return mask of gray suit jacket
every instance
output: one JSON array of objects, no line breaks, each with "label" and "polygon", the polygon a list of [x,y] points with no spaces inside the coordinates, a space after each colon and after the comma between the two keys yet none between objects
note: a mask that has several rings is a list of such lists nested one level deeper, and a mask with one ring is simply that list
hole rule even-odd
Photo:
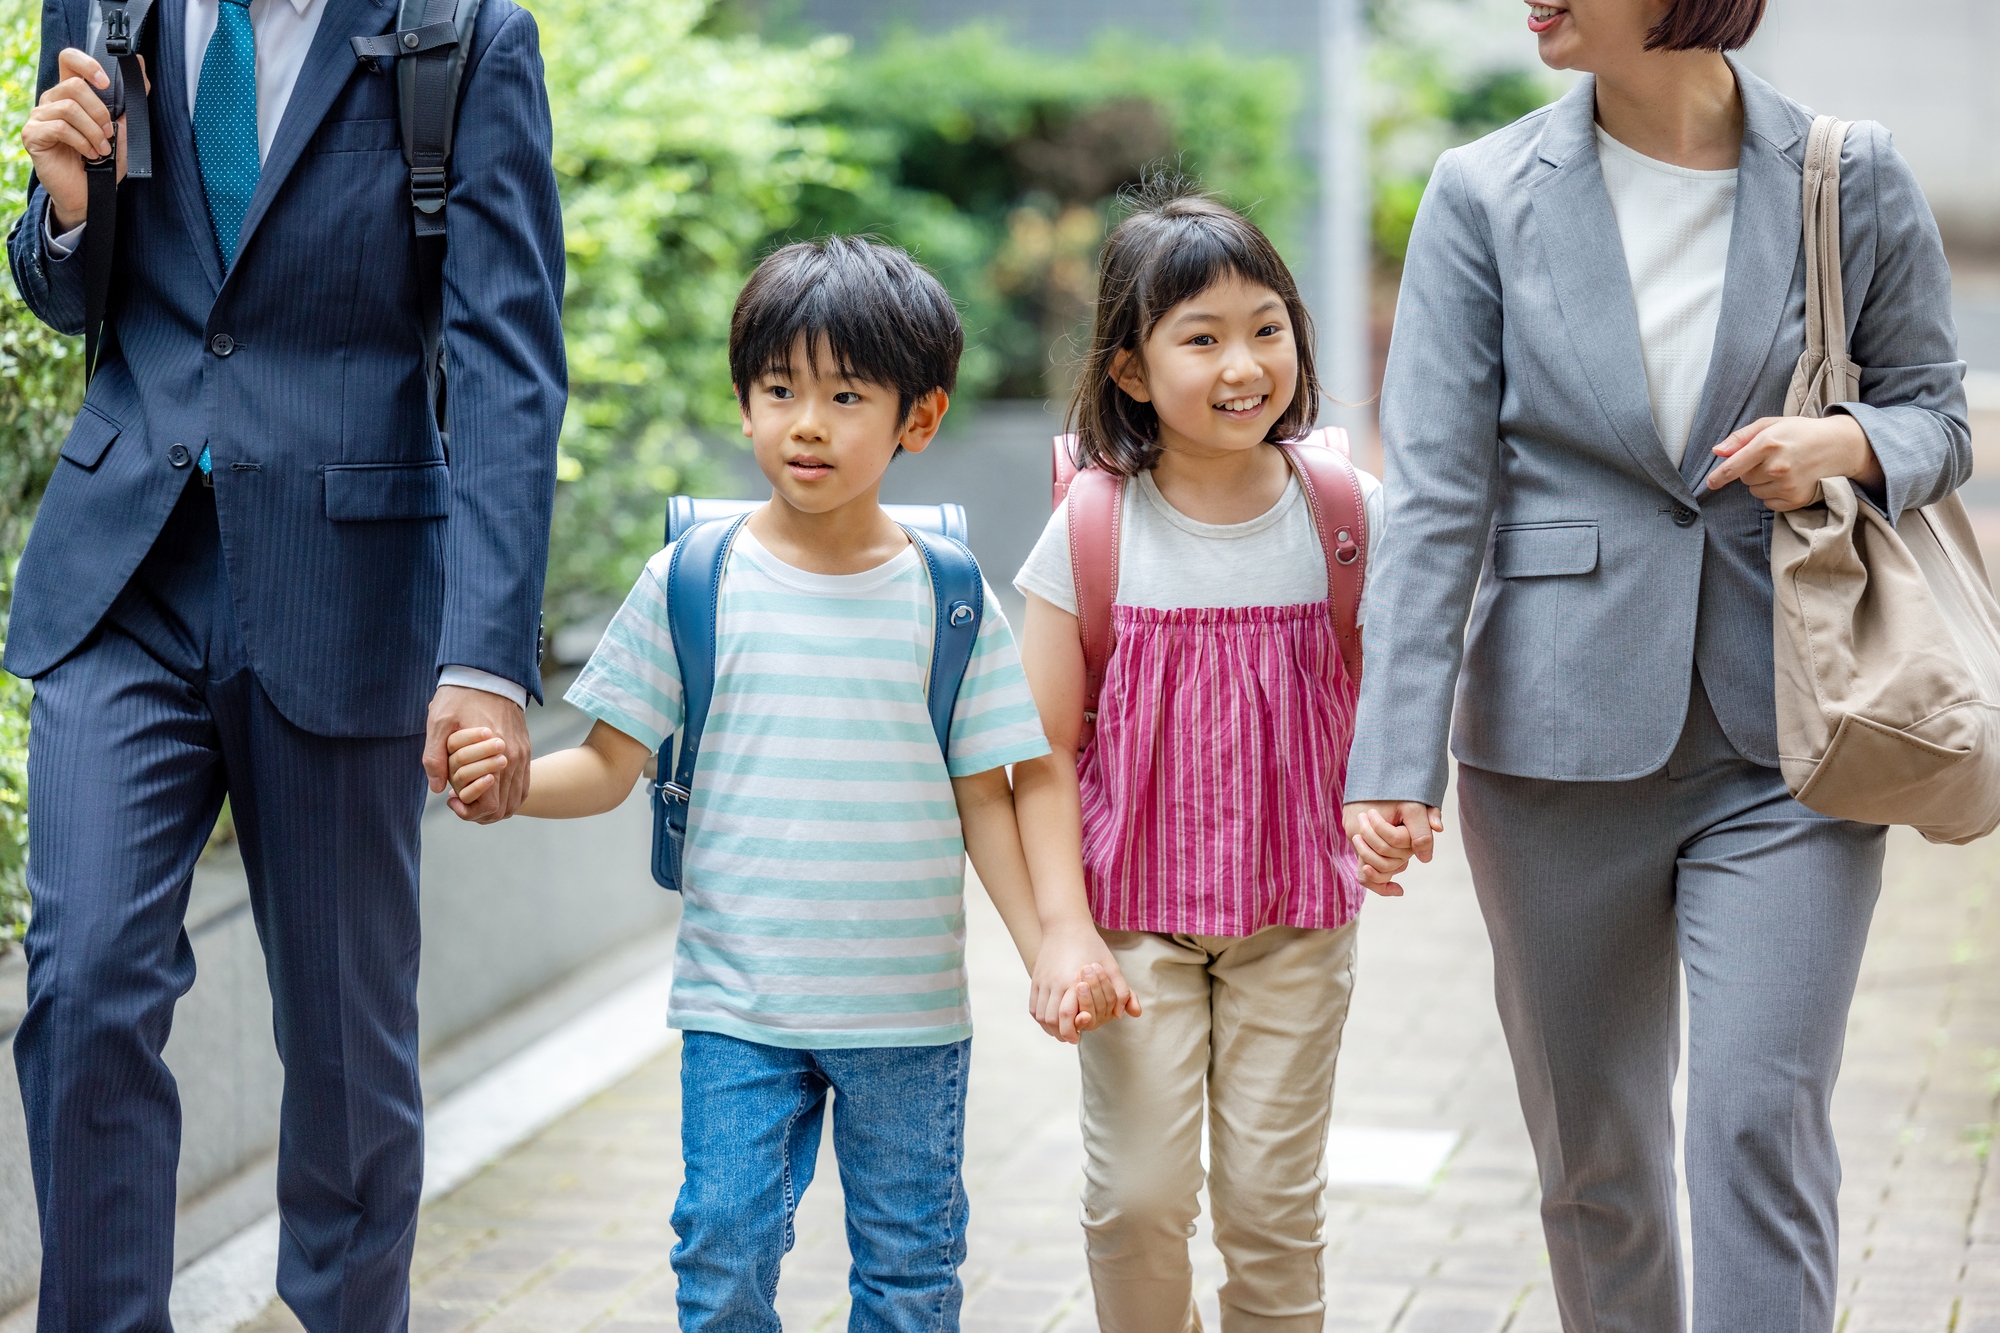
[{"label": "gray suit jacket", "polygon": [[[1369,589],[1365,676],[1346,798],[1440,801],[1446,785],[1445,737],[1461,762],[1502,773],[1558,780],[1630,780],[1663,766],[1681,730],[1696,664],[1724,730],[1746,758],[1777,766],[1768,511],[1739,483],[1711,493],[1702,486],[1716,441],[1760,416],[1779,414],[1805,337],[1800,164],[1812,114],[1738,66],[1746,119],[1735,216],[1714,354],[1682,467],[1672,466],[1653,423],[1630,282],[1594,139],[1594,80],[1586,78],[1558,103],[1440,159],[1414,224],[1380,408],[1391,511]],[[1950,494],[1970,476],[1971,453],[1946,264],[1933,218],[1914,178],[1880,125],[1860,123],[1849,134],[1842,160],[1843,275],[1851,353],[1863,368],[1860,402],[1841,405],[1862,423],[1888,480],[1882,502],[1892,517]]]}]

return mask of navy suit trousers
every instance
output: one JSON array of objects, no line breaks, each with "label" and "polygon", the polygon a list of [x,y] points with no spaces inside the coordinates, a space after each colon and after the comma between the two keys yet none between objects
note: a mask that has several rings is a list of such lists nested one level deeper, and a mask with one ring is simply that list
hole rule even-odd
[{"label": "navy suit trousers", "polygon": [[222,556],[213,494],[192,477],[163,533],[83,648],[36,679],[30,743],[30,878],[35,908],[27,940],[29,1005],[15,1040],[44,1245],[39,1333],[168,1333],[180,1119],[176,1085],[161,1057],[177,1000],[193,985],[196,964],[184,925],[192,873],[226,793],[231,799],[274,1004],[275,1039],[285,1068],[277,1193],[284,1220],[277,1287],[312,1333],[383,1333],[407,1327],[407,1282],[422,1176],[422,1107],[417,1065],[418,885],[422,737],[328,738],[298,730],[276,709],[247,663]]}]

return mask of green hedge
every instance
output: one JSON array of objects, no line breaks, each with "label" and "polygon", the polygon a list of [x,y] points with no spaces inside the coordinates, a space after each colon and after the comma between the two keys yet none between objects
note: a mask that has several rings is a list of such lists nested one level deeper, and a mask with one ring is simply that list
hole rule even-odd
[{"label": "green hedge", "polygon": [[1121,37],[1081,57],[1055,57],[1008,43],[996,29],[977,25],[936,36],[897,35],[869,54],[854,54],[842,37],[789,48],[703,26],[707,4],[684,0],[647,7],[557,0],[536,10],[544,28],[571,273],[565,312],[572,378],[546,606],[551,628],[585,617],[623,595],[658,544],[665,497],[727,484],[718,453],[740,442],[726,366],[727,319],[737,290],[759,257],[784,241],[833,232],[876,234],[912,249],[960,300],[969,336],[959,400],[1058,393],[1067,382],[1067,342],[1086,321],[1097,253],[1116,192],[1152,163],[1174,163],[1248,209],[1289,249],[1313,185],[1291,142],[1300,103],[1292,64]]}]

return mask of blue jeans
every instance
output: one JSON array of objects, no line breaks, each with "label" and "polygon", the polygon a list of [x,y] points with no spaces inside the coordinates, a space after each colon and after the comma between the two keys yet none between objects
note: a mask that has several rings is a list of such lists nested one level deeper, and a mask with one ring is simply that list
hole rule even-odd
[{"label": "blue jeans", "polygon": [[847,1236],[852,1257],[850,1333],[942,1333],[959,1327],[969,1203],[961,1178],[970,1041],[933,1046],[808,1050],[773,1047],[710,1032],[688,1031],[682,1050],[684,1182],[671,1219],[680,1241],[672,1252],[682,1333],[777,1333],[781,1326],[774,1307],[781,1257],[793,1246],[796,1207],[813,1177],[828,1094],[834,1091],[833,1136],[846,1202]]}]

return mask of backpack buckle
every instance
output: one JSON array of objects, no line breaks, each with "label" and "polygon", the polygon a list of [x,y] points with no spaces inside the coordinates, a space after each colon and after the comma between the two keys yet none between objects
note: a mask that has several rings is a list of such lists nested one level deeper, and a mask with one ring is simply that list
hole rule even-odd
[{"label": "backpack buckle", "polygon": [[691,793],[690,789],[674,782],[662,779],[656,782],[655,787],[664,799],[672,800],[684,804],[690,803]]},{"label": "backpack buckle", "polygon": [[413,206],[420,214],[436,214],[444,209],[446,201],[446,173],[442,167],[412,167],[410,171],[410,193]]},{"label": "backpack buckle", "polygon": [[130,16],[121,5],[114,8],[107,8],[103,14],[103,31],[106,53],[115,58],[131,54],[131,23]]}]

